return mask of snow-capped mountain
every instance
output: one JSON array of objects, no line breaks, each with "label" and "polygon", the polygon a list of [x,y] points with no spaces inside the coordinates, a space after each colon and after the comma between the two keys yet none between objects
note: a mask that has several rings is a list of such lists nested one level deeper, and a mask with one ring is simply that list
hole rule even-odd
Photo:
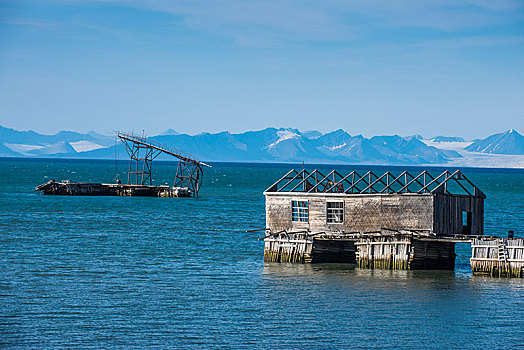
[{"label": "snow-capped mountain", "polygon": [[[411,139],[407,140],[399,136],[379,136],[368,139],[361,135],[353,136],[341,129],[325,134],[308,132],[303,133],[297,129],[284,129],[268,128],[263,130],[234,134],[227,132],[213,134],[207,133],[192,136],[188,135],[161,135],[152,137],[151,139],[174,148],[183,150],[191,154],[198,159],[210,161],[282,162],[338,163],[395,164],[440,164],[452,159],[462,157],[457,152],[440,150],[434,147],[429,147],[417,139]],[[120,150],[115,151],[113,147],[86,152],[77,156],[96,158],[114,158],[115,154],[127,155],[119,145]]]},{"label": "snow-capped mountain", "polygon": [[518,155],[524,155],[524,136],[512,129],[505,132],[492,135],[484,139],[476,140],[465,149],[469,151],[475,152],[495,154]]},{"label": "snow-capped mountain", "polygon": [[0,126],[0,156],[72,156],[80,152],[84,152],[102,148],[106,148],[114,144],[114,137],[101,135],[94,132],[83,134],[70,131],[62,131],[53,135],[45,135],[37,133],[33,131],[20,131]]}]

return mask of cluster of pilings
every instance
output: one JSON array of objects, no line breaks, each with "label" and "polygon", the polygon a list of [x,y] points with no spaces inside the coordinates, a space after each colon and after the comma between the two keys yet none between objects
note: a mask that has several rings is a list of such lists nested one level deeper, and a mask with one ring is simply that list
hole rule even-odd
[{"label": "cluster of pilings", "polygon": [[301,232],[289,233],[283,232],[265,237],[264,261],[269,262],[315,263],[333,262],[340,263],[356,263],[361,268],[372,268],[396,270],[453,270],[455,266],[455,242],[472,243],[471,267],[474,274],[480,274],[504,277],[524,277],[524,239],[503,239],[496,237],[473,238],[469,236],[440,236],[430,233],[416,233],[408,231],[382,232],[368,233],[334,234]]},{"label": "cluster of pilings", "polygon": [[410,260],[411,246],[412,240],[408,237],[398,235],[400,236],[373,236],[361,239],[354,244],[357,246],[357,260],[360,268],[377,268],[384,269],[407,270],[410,266],[409,262]]},{"label": "cluster of pilings", "polygon": [[329,235],[324,233],[310,234],[307,232],[300,232],[290,233],[282,232],[265,238],[264,261],[269,262],[289,262],[310,263],[355,262],[355,255],[356,249],[354,243],[354,239],[339,235]]},{"label": "cluster of pilings", "polygon": [[473,239],[472,244],[472,257],[470,260],[473,274],[480,275],[485,275],[503,277],[524,277],[524,239],[501,239],[487,240]]},{"label": "cluster of pilings", "polygon": [[265,240],[264,259],[265,262],[301,263],[312,262],[311,257],[311,252],[313,244],[313,240],[311,238],[307,238],[302,236],[295,236],[283,238],[273,238]]}]

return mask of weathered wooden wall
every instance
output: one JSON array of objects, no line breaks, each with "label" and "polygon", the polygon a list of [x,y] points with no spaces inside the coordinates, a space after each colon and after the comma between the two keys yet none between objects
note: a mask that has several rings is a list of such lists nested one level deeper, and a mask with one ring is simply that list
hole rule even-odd
[{"label": "weathered wooden wall", "polygon": [[[427,231],[443,234],[463,234],[462,217],[464,211],[472,212],[472,222],[470,234],[482,235],[484,222],[484,198],[463,195],[427,194],[372,194],[368,195],[356,194],[352,195],[330,194],[278,193],[266,193],[266,226],[274,232],[284,230],[292,231],[308,229],[313,232],[369,232],[378,231],[382,228]],[[327,223],[326,206],[328,201],[344,201],[344,223],[334,224]],[[292,222],[291,215],[291,200],[307,200],[309,204],[309,222]]]},{"label": "weathered wooden wall", "polygon": [[435,194],[434,203],[434,232],[445,234],[461,234],[463,226],[463,211],[468,211],[472,213],[472,221],[471,232],[467,234],[482,235],[483,233],[484,221],[484,198],[462,195]]},{"label": "weathered wooden wall", "polygon": [[379,231],[383,228],[414,230],[426,230],[431,231],[433,228],[433,195],[417,195],[407,194],[405,195],[366,195],[352,196],[345,200],[345,215],[344,222],[346,230],[350,232],[357,231],[364,232]]},{"label": "weathered wooden wall", "polygon": [[[294,231],[308,229],[313,232],[363,232],[378,231],[382,228],[417,230],[426,230],[431,231],[433,227],[433,196],[428,194],[376,195],[313,195],[287,194],[266,194],[266,227],[275,232],[283,230]],[[344,201],[344,223],[328,224],[326,218],[326,206],[328,201]],[[291,221],[291,200],[307,200],[309,204],[309,223]]]},{"label": "weathered wooden wall", "polygon": [[[292,218],[291,197],[287,196],[280,196],[266,195],[266,228],[270,228],[272,232],[277,232],[285,230],[291,231],[293,227]],[[305,223],[293,223],[302,228],[309,228],[309,224]]]}]

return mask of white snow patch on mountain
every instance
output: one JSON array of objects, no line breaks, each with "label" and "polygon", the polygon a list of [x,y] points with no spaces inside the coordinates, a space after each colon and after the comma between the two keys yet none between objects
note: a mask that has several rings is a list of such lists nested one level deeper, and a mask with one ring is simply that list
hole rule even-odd
[{"label": "white snow patch on mountain", "polygon": [[290,139],[294,139],[299,137],[300,136],[296,133],[289,130],[279,130],[278,132],[277,130],[277,135],[279,138],[279,139],[268,146],[267,149],[271,149],[281,142]]},{"label": "white snow patch on mountain", "polygon": [[329,147],[327,148],[330,149],[332,151],[334,151],[343,147],[347,145],[346,144],[345,141],[343,144],[335,146]]},{"label": "white snow patch on mountain", "polygon": [[5,147],[6,146],[13,151],[19,153],[23,155],[28,155],[27,151],[28,152],[33,150],[42,149],[44,148],[44,146],[38,145],[17,144],[4,143]]},{"label": "white snow patch on mountain", "polygon": [[461,151],[468,146],[472,144],[472,142],[435,142],[428,140],[420,140],[428,146],[432,146],[438,148],[438,149],[449,150]]},{"label": "white snow patch on mountain", "polygon": [[70,142],[70,144],[74,149],[77,152],[83,152],[90,151],[103,148],[107,148],[106,147],[95,143],[90,141],[79,141],[75,142]]}]

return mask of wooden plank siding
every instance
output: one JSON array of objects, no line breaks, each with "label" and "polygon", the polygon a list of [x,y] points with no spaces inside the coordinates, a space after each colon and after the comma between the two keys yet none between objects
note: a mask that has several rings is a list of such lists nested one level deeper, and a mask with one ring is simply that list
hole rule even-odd
[{"label": "wooden plank siding", "polygon": [[[274,193],[266,192],[266,225],[272,232],[308,230],[312,232],[374,232],[379,231],[383,228],[419,231],[428,231],[440,234],[463,234],[462,211],[468,211],[472,213],[472,221],[471,234],[483,234],[484,198],[461,195],[435,194],[331,194],[321,193]],[[309,222],[292,222],[291,205],[292,200],[299,201],[308,201],[309,215]],[[344,202],[344,218],[343,223],[327,223],[327,205],[329,201]]]},{"label": "wooden plank siding", "polygon": [[[274,232],[282,231],[285,230],[290,231],[293,227],[291,219],[292,215],[291,208],[291,197],[273,196],[266,196],[266,227],[271,229]],[[309,226],[310,225],[303,223],[299,223],[303,225]]]},{"label": "wooden plank siding", "polygon": [[482,235],[484,223],[484,198],[464,195],[436,194],[434,197],[434,232],[445,234],[458,234],[462,233],[463,217],[463,211],[467,211],[472,213],[472,223],[471,230],[468,234]]},{"label": "wooden plank siding", "polygon": [[432,230],[433,218],[433,197],[430,195],[409,195],[374,195],[349,197],[345,199],[345,224],[347,232],[364,232],[379,231],[383,228],[414,230]]}]

